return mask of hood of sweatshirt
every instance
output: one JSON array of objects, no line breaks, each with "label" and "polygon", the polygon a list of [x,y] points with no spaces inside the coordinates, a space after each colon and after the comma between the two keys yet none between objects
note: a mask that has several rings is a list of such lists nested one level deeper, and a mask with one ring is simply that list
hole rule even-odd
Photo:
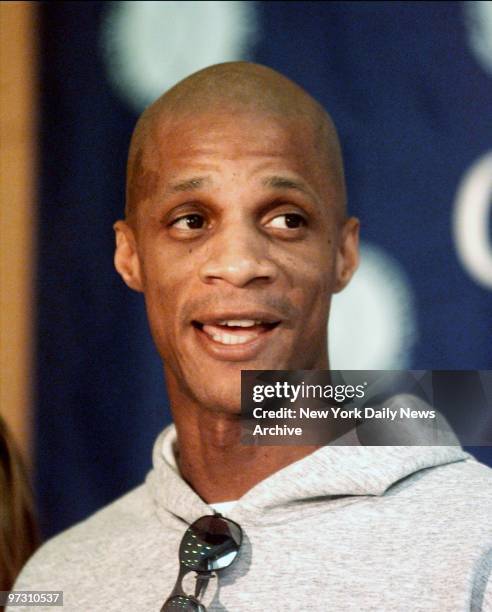
[{"label": "hood of sweatshirt", "polygon": [[[351,503],[364,496],[382,496],[396,483],[401,484],[425,470],[472,458],[459,445],[449,446],[363,446],[359,445],[341,446],[330,445],[322,447],[309,455],[285,467],[257,484],[239,499],[228,517],[244,524],[261,520],[262,524],[275,524],[315,511],[321,503],[326,510],[326,503],[329,499]],[[165,521],[171,514],[189,523],[204,515],[213,513],[211,507],[199,497],[180,475],[170,449],[176,445],[176,429],[172,424],[160,434],[154,446],[153,457],[153,467],[147,478],[147,485],[153,498],[157,514]]]}]

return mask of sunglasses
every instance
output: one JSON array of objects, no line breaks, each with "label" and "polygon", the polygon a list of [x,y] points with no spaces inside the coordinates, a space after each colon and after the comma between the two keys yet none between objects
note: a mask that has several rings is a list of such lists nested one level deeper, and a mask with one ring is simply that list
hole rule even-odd
[{"label": "sunglasses", "polygon": [[[171,594],[164,603],[160,612],[206,612],[206,607],[199,601],[214,573],[229,567],[237,557],[242,541],[242,528],[232,520],[224,518],[219,514],[201,517],[189,526],[182,539],[179,551],[179,562],[180,566],[178,578]],[[195,591],[195,595],[188,595],[184,592],[182,584],[184,577],[191,572],[197,572]]]}]

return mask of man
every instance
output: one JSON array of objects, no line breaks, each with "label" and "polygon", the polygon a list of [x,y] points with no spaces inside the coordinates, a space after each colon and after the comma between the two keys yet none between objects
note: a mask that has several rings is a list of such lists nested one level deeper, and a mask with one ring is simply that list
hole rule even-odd
[{"label": "man", "polygon": [[[358,220],[347,216],[342,161],[336,132],[326,112],[304,90],[269,68],[247,63],[227,63],[209,68],[188,77],[149,107],[137,124],[129,153],[126,219],[116,223],[116,268],[130,288],[143,292],[153,337],[163,362],[175,426],[166,429],[154,445],[154,467],[145,484],[43,546],[23,570],[16,589],[63,589],[65,608],[76,610],[159,610],[174,589],[179,568],[178,553],[186,526],[217,509],[241,526],[244,538],[236,560],[210,583],[201,601],[211,610],[245,611],[396,610],[492,610],[490,579],[492,528],[490,505],[492,498],[491,472],[457,447],[245,446],[240,443],[240,374],[242,369],[328,369],[326,329],[331,297],[348,283],[357,266]],[[183,602],[183,610],[202,610],[192,597]],[[190,581],[182,587],[185,594],[195,591]]]}]

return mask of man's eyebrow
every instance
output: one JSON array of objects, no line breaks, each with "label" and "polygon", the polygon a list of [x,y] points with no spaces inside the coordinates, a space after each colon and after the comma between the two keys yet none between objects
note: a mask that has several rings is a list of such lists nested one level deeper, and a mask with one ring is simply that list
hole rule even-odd
[{"label": "man's eyebrow", "polygon": [[210,182],[210,177],[192,177],[192,178],[181,181],[170,185],[166,191],[170,193],[186,192],[200,189],[205,184]]},{"label": "man's eyebrow", "polygon": [[297,190],[307,194],[312,195],[310,191],[307,187],[302,181],[298,181],[290,178],[274,175],[275,176],[270,176],[263,179],[262,183],[264,186],[269,187],[276,189]]}]

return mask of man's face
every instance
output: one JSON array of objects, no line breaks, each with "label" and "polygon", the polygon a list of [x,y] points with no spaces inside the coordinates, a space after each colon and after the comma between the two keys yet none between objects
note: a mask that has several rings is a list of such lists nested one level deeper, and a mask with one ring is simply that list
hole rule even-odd
[{"label": "man's face", "polygon": [[344,286],[356,265],[357,227],[344,228],[336,202],[340,195],[334,171],[321,165],[314,132],[309,122],[237,113],[233,115],[202,114],[191,121],[168,121],[153,132],[134,168],[133,197],[139,200],[133,229],[122,223],[116,225],[119,236],[116,263],[129,285],[144,292],[150,327],[158,350],[164,361],[170,393],[178,392],[211,409],[237,413],[240,400],[240,373],[242,369],[314,369],[327,367],[327,323],[331,294]]}]

